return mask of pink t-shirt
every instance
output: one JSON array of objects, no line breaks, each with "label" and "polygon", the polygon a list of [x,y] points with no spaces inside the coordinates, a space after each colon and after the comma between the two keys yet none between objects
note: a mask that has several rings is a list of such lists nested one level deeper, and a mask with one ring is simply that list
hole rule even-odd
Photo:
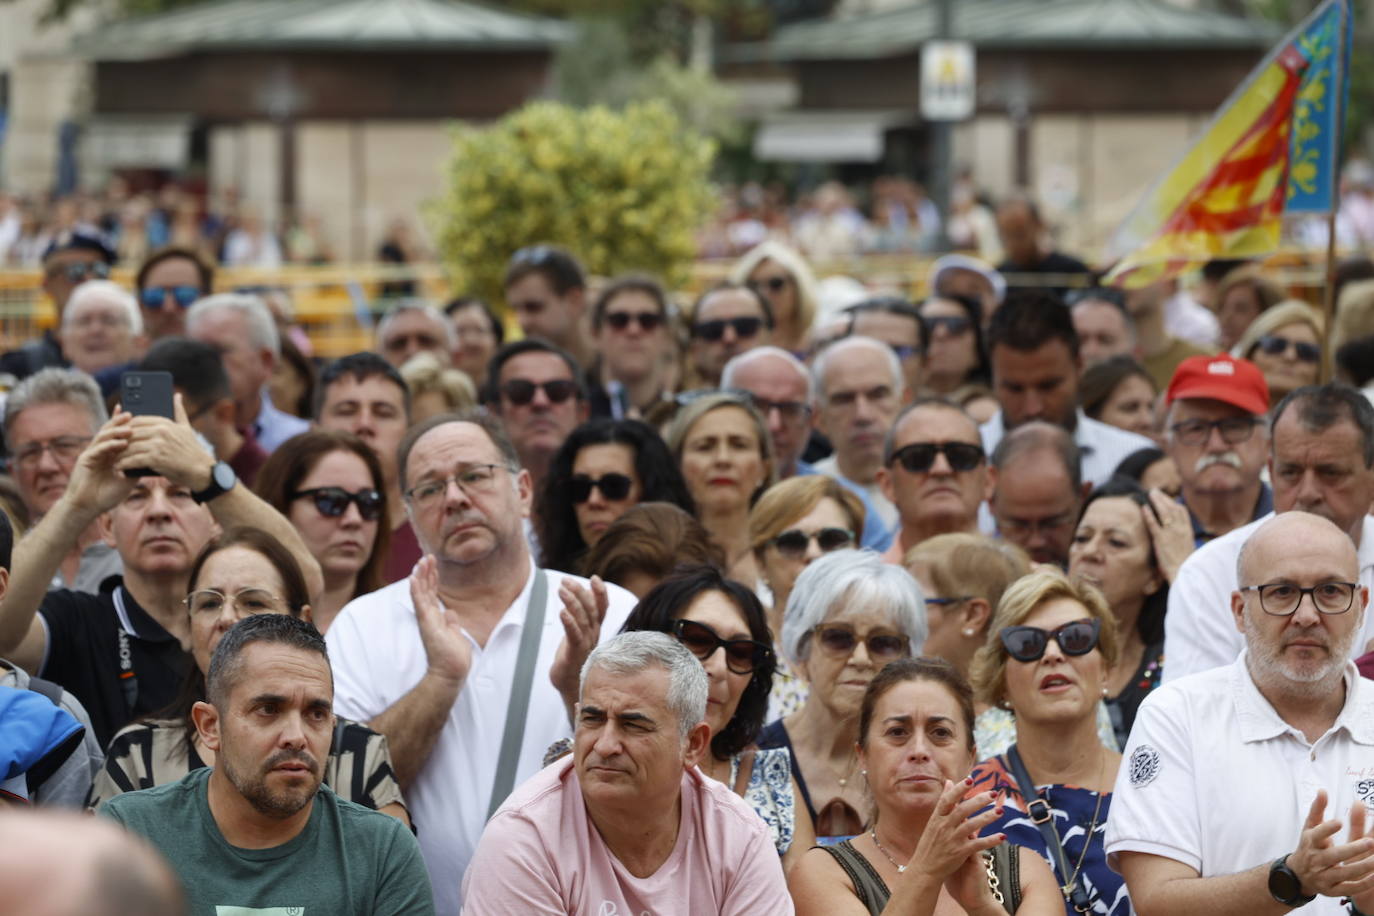
[{"label": "pink t-shirt", "polygon": [[704,916],[708,914],[786,915],[794,912],[778,857],[764,822],[725,785],[703,777],[696,768],[683,774],[680,830],[672,853],[652,876],[637,879],[611,853],[588,816],[571,755],[547,767],[518,788],[486,826],[463,882],[463,916],[526,916],[530,914],[582,914],[586,916]]}]

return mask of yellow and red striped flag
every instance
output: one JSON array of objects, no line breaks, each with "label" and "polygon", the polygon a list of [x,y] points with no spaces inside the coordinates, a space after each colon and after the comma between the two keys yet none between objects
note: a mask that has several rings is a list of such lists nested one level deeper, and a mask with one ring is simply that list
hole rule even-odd
[{"label": "yellow and red striped flag", "polygon": [[1189,151],[1153,186],[1114,235],[1109,249],[1121,258],[1104,281],[1133,289],[1183,273],[1217,257],[1249,257],[1268,254],[1279,248],[1284,213],[1327,212],[1335,205],[1333,176],[1338,168],[1351,29],[1348,0],[1326,0],[1272,51],[1227,100]]}]

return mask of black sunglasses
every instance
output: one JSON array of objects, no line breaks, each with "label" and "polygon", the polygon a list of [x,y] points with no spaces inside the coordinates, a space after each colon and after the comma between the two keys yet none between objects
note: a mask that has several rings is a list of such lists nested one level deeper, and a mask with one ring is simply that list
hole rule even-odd
[{"label": "black sunglasses", "polygon": [[1316,363],[1320,361],[1321,353],[1320,347],[1313,343],[1294,341],[1278,335],[1266,335],[1259,338],[1256,346],[1265,353],[1272,356],[1279,356],[1285,354],[1291,346],[1294,349],[1299,360],[1310,363]]},{"label": "black sunglasses", "polygon": [[788,277],[778,275],[754,281],[750,281],[748,285],[756,290],[764,289],[765,288],[772,292],[779,292],[790,282]]},{"label": "black sunglasses", "polygon": [[537,389],[541,388],[551,403],[560,404],[578,394],[577,384],[571,380],[560,379],[536,383],[523,379],[511,379],[501,386],[502,397],[514,406],[526,406],[533,401]]},{"label": "black sunglasses", "polygon": [[898,462],[907,472],[918,473],[928,472],[933,466],[937,454],[944,454],[951,469],[956,472],[970,471],[979,466],[985,459],[985,453],[981,447],[973,444],[956,442],[944,443],[914,443],[903,447],[894,452],[890,462]]},{"label": "black sunglasses", "polygon": [[750,639],[723,640],[710,626],[690,620],[678,619],[673,622],[672,633],[684,646],[704,663],[719,648],[724,647],[726,667],[735,674],[750,674],[761,668],[767,668],[772,664],[774,655],[772,648],[766,644]]},{"label": "black sunglasses", "polygon": [[160,310],[164,307],[165,297],[170,294],[178,308],[184,309],[189,308],[202,294],[198,287],[190,285],[148,287],[140,291],[139,297],[142,306],[151,310]]},{"label": "black sunglasses", "polygon": [[810,533],[798,529],[791,529],[783,532],[773,538],[772,543],[782,555],[796,559],[804,555],[810,542],[814,540],[822,552],[829,552],[851,546],[854,541],[854,534],[851,530],[835,527],[825,527]]},{"label": "black sunglasses", "polygon": [[701,322],[694,325],[692,331],[693,336],[710,342],[719,341],[723,336],[727,326],[732,328],[737,338],[750,338],[757,334],[764,324],[763,319],[758,317],[736,317],[738,318],[710,320]]},{"label": "black sunglasses", "polygon": [[1050,638],[1054,638],[1065,655],[1082,656],[1096,648],[1099,640],[1101,620],[1095,618],[1069,622],[1049,631],[1037,627],[1017,626],[1003,628],[999,635],[1004,648],[1011,657],[1022,662],[1035,662],[1043,656]]},{"label": "black sunglasses", "polygon": [[584,474],[573,475],[569,480],[569,493],[574,504],[581,504],[589,499],[593,488],[598,490],[606,500],[623,500],[629,495],[633,482],[629,476],[618,473],[608,473],[596,479]]},{"label": "black sunglasses", "polygon": [[644,332],[652,332],[662,325],[664,319],[661,314],[654,312],[643,312],[639,313],[625,312],[606,313],[604,320],[609,327],[617,331],[625,331],[632,322],[637,322]]},{"label": "black sunglasses", "polygon": [[961,316],[932,316],[923,318],[931,335],[942,328],[952,337],[959,336],[966,332],[973,326],[969,318]]},{"label": "black sunglasses", "polygon": [[382,495],[377,490],[369,488],[352,493],[341,487],[332,486],[307,489],[294,492],[290,498],[294,500],[307,497],[311,498],[318,511],[328,517],[339,517],[345,514],[350,503],[356,503],[362,520],[375,521],[380,517],[383,501]]}]

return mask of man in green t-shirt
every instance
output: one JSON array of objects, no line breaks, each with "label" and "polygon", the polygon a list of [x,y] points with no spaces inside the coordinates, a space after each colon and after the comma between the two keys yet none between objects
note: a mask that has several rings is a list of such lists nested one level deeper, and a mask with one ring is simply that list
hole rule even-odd
[{"label": "man in green t-shirt", "polygon": [[167,858],[185,886],[194,916],[331,916],[336,914],[434,916],[431,886],[415,839],[398,820],[340,799],[320,781],[334,728],[332,673],[322,638],[312,625],[288,614],[259,614],[239,622],[223,636],[212,657],[207,678],[207,702],[196,703],[192,713],[199,740],[216,753],[217,766],[195,770],[177,782],[112,798],[100,811],[151,842]]}]

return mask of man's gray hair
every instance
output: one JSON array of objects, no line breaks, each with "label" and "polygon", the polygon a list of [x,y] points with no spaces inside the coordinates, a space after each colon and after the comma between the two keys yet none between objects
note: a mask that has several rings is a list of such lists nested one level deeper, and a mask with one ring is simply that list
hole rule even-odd
[{"label": "man's gray hair", "polygon": [[243,317],[252,346],[257,349],[266,349],[280,357],[280,338],[276,323],[266,303],[259,296],[239,293],[221,293],[202,298],[193,304],[186,313],[185,322],[188,334],[194,337],[194,326],[209,314],[222,311],[235,311]]},{"label": "man's gray hair", "polygon": [[812,368],[814,390],[821,403],[827,399],[826,374],[831,361],[837,355],[855,348],[865,348],[874,349],[881,353],[887,364],[893,380],[894,392],[899,396],[906,386],[905,380],[900,361],[890,346],[870,337],[859,335],[852,335],[843,338],[827,346],[815,359]]},{"label": "man's gray hair", "polygon": [[890,465],[896,448],[896,438],[900,427],[908,415],[919,409],[930,410],[947,410],[962,416],[971,426],[975,442],[969,444],[977,444],[981,449],[981,437],[978,423],[962,406],[945,398],[937,396],[919,397],[900,411],[889,428],[884,440],[883,460],[884,466]]},{"label": "man's gray hair", "polygon": [[449,351],[456,349],[458,344],[457,334],[454,328],[441,312],[430,303],[420,299],[403,299],[393,303],[378,323],[375,334],[375,341],[378,346],[382,346],[388,332],[398,316],[408,312],[417,312],[429,318],[438,328]]},{"label": "man's gray hair", "polygon": [[782,630],[782,648],[789,661],[795,665],[809,657],[812,631],[828,619],[841,620],[850,612],[886,612],[893,627],[910,639],[912,655],[919,654],[929,631],[924,597],[915,579],[901,566],[884,562],[879,554],[871,550],[844,549],[825,554],[806,566],[795,582],[784,611]]},{"label": "man's gray hair", "polygon": [[730,390],[739,390],[734,381],[735,374],[745,366],[758,359],[765,357],[774,357],[780,359],[793,369],[804,380],[807,387],[806,399],[808,404],[814,404],[816,397],[816,380],[804,364],[791,353],[779,347],[768,345],[749,349],[731,358],[723,368],[720,381],[720,388]]},{"label": "man's gray hair", "polygon": [[4,433],[6,446],[12,453],[16,445],[12,439],[12,428],[19,415],[30,407],[52,404],[65,404],[85,409],[91,417],[91,435],[95,434],[108,420],[108,414],[98,386],[92,377],[78,370],[50,367],[38,372],[21,381],[9,394],[5,402]]},{"label": "man's gray hair", "polygon": [[89,299],[116,305],[123,311],[127,326],[133,335],[141,335],[144,329],[141,310],[135,297],[123,287],[113,281],[96,279],[84,282],[77,286],[71,295],[63,312],[61,326],[66,327],[73,321],[73,316]]},{"label": "man's gray hair", "polygon": [[619,634],[602,643],[593,650],[582,667],[579,690],[580,696],[590,671],[597,667],[614,675],[634,675],[654,665],[666,670],[669,676],[669,686],[665,704],[677,716],[680,733],[684,738],[693,727],[704,720],[710,684],[702,663],[676,639],[656,631],[634,631]]}]

